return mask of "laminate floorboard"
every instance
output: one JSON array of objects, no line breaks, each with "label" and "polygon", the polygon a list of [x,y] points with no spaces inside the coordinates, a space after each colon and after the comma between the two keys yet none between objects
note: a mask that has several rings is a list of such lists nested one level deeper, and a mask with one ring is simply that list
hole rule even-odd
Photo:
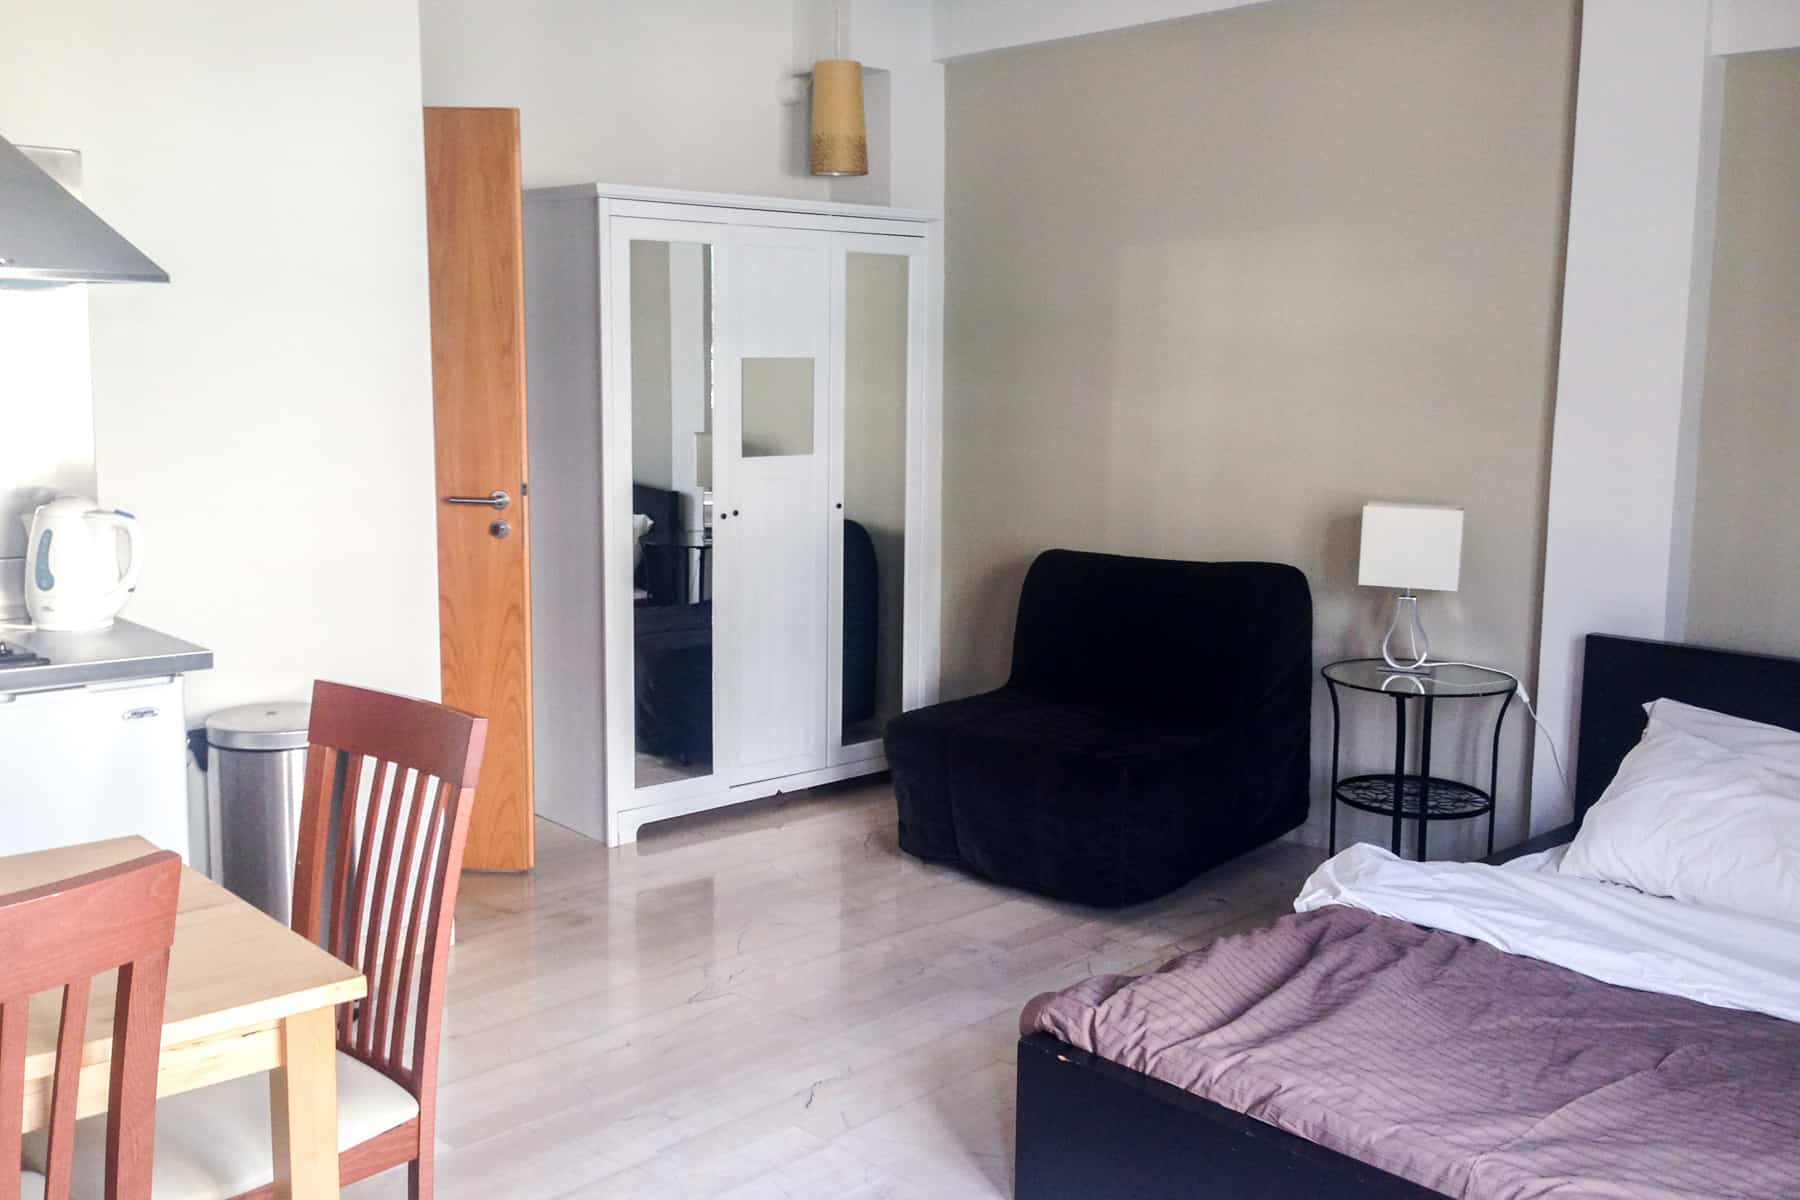
[{"label": "laminate floorboard", "polygon": [[[1096,973],[1146,969],[1219,936],[1279,917],[1322,853],[1289,843],[1266,846],[1155,903],[1110,913],[1044,900],[911,859],[898,850],[892,788],[883,780],[816,790],[644,828],[638,844],[613,850],[540,820],[535,873],[464,877],[447,994],[439,1106],[437,1194],[443,1199],[618,1197],[634,1200],[836,1200],[1010,1197],[1017,1014],[1029,997]],[[405,1195],[403,1171],[345,1189],[346,1200],[387,1200]]]}]

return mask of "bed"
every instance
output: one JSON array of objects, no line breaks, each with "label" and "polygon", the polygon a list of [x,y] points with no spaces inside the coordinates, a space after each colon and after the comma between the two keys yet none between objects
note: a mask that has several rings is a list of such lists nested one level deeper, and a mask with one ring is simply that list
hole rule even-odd
[{"label": "bed", "polygon": [[[1544,875],[1645,730],[1643,705],[1660,697],[1800,731],[1800,661],[1596,635],[1587,639],[1574,823],[1501,856],[1502,872],[1444,867],[1421,889],[1412,873],[1394,887],[1380,850],[1327,863],[1300,901],[1317,909],[1246,938],[1223,939],[1174,971],[1131,981],[1102,976],[1027,1006],[1018,1049],[1017,1200],[1174,1200],[1178,1197],[1415,1197],[1444,1195],[1790,1195],[1795,1174],[1800,1084],[1800,1011],[1722,1007],[1718,992],[1764,995],[1792,979],[1796,958],[1775,962],[1767,979],[1695,975],[1687,993],[1663,996],[1629,980],[1641,962],[1608,907],[1632,903],[1611,885],[1594,884],[1554,933],[1581,948],[1581,971],[1500,950],[1507,899],[1554,886]],[[1149,1023],[1188,1011],[1226,1011],[1232,1023],[1161,1032],[1152,1050],[1101,1025],[1135,1005]],[[1615,1184],[1606,1164],[1587,1161],[1592,1130],[1624,1113],[1648,1132]],[[1280,1036],[1275,1053],[1218,1040],[1250,1011]],[[1398,1117],[1376,1138],[1353,1127],[1358,1085]],[[1433,1041],[1458,1038],[1465,1064],[1431,1056]],[[1707,956],[1711,926],[1697,932],[1686,962]],[[1582,1026],[1605,1028],[1605,1039],[1582,1043]],[[1284,1091],[1280,1067],[1306,1086]]]}]

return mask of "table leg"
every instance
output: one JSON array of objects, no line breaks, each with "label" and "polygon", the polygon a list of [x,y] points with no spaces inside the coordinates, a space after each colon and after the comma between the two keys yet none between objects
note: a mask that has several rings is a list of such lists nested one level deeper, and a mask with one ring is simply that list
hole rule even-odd
[{"label": "table leg", "polygon": [[1393,785],[1393,809],[1391,839],[1391,852],[1397,856],[1402,854],[1403,809],[1405,778],[1406,724],[1406,710],[1404,696],[1395,695],[1395,751]]},{"label": "table leg", "polygon": [[1328,799],[1329,819],[1328,851],[1335,856],[1335,848],[1338,813],[1338,801],[1337,788],[1340,775],[1340,733],[1341,719],[1335,683],[1327,679],[1328,688],[1332,709],[1332,756]]},{"label": "table leg", "polygon": [[1420,753],[1421,792],[1418,831],[1417,857],[1420,862],[1426,861],[1429,815],[1429,799],[1433,719],[1433,698],[1428,695],[1423,700],[1423,708]]},{"label": "table leg", "polygon": [[1505,717],[1517,688],[1505,694],[1495,724],[1491,759],[1489,801],[1487,851],[1488,857],[1492,858],[1494,851],[1494,839],[1498,792],[1498,757],[1500,745],[1500,739]]},{"label": "table leg", "polygon": [[276,1200],[335,1200],[339,1195],[337,1132],[336,1045],[334,1009],[329,1007],[291,1015],[283,1021],[281,1032],[282,1065],[270,1074],[270,1088],[275,1191]]}]

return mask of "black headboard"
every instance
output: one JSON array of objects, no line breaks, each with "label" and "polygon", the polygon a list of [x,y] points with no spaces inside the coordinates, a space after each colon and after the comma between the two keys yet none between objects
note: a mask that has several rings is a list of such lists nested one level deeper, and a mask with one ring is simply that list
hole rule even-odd
[{"label": "black headboard", "polygon": [[1625,756],[1640,739],[1647,721],[1642,706],[1661,697],[1785,728],[1800,730],[1800,660],[1679,644],[1595,634],[1586,638],[1574,807],[1578,819],[1597,801]]}]

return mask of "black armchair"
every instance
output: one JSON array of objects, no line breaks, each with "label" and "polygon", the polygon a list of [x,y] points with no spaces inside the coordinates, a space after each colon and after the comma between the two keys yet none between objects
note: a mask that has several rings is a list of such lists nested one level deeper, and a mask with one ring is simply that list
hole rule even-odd
[{"label": "black armchair", "polygon": [[1263,563],[1193,563],[1053,550],[1040,554],[1028,572],[1021,595],[1009,682],[999,690],[906,713],[887,725],[886,747],[898,802],[900,846],[923,860],[955,863],[995,881],[1091,905],[1120,906],[1151,899],[1303,823],[1309,809],[1312,615],[1308,582],[1296,567]]}]

